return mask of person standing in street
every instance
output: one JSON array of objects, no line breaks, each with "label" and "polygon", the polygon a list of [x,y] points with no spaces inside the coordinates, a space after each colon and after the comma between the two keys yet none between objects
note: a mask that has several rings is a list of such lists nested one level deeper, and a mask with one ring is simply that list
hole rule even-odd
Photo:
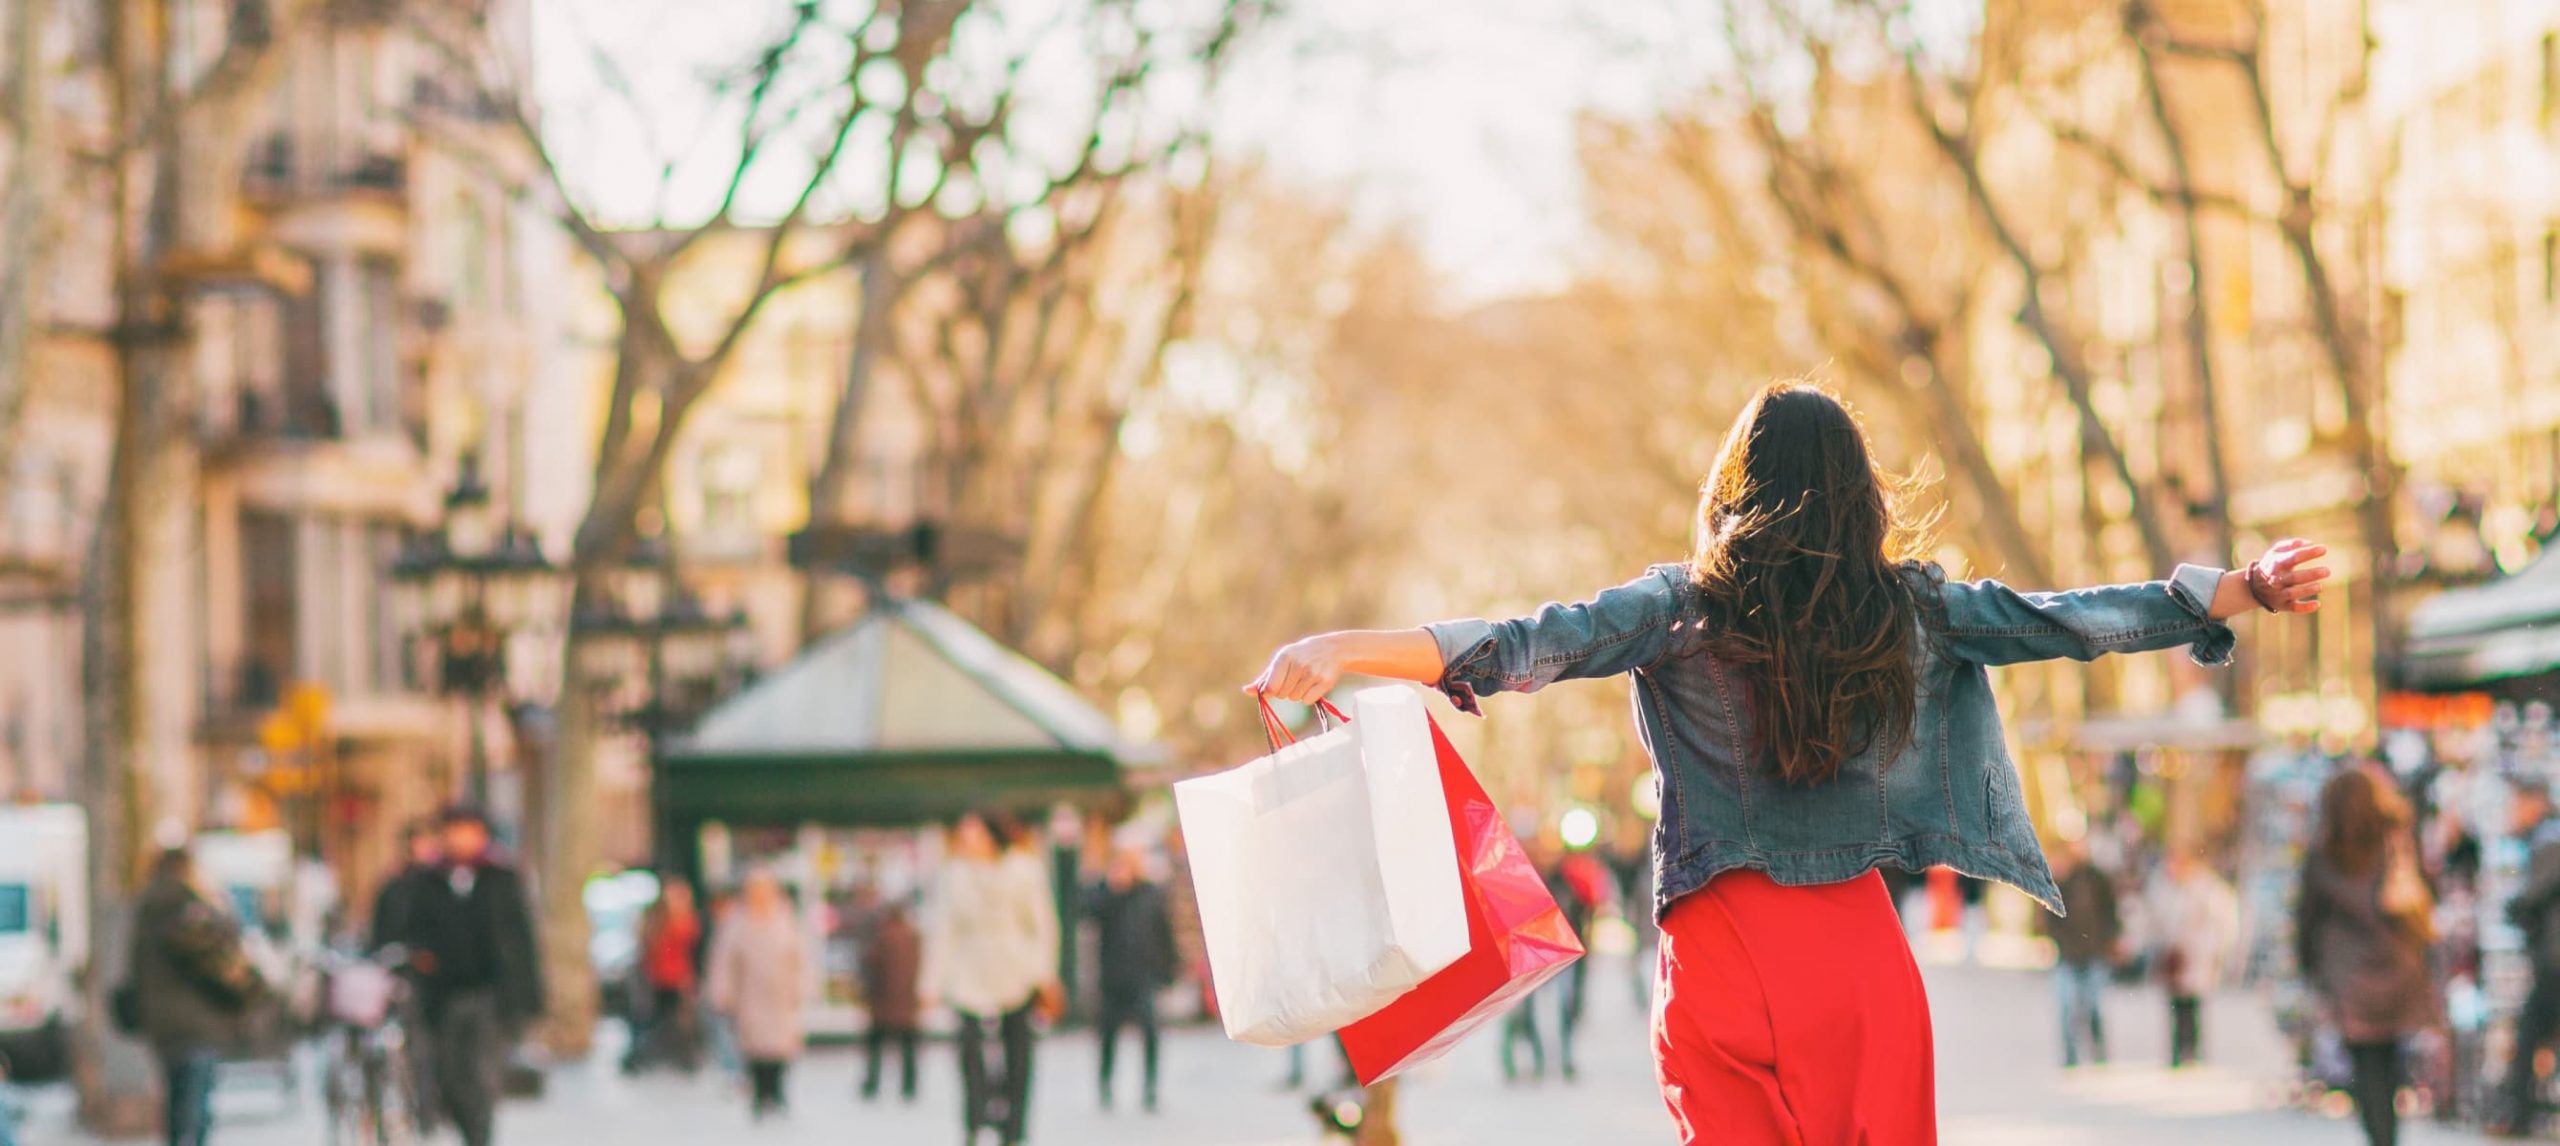
[{"label": "person standing in street", "polygon": [[1630,984],[1639,1015],[1651,1013],[1653,986],[1653,959],[1658,933],[1653,911],[1653,875],[1651,853],[1640,824],[1631,819],[1625,836],[1609,855],[1609,868],[1616,882],[1621,915],[1635,936],[1629,957]]},{"label": "person standing in street", "polygon": [[2531,988],[2517,1018],[2514,1045],[2491,1118],[2490,1133],[2507,1137],[2526,1137],[2535,1129],[2537,1076],[2534,1063],[2539,1051],[2560,1035],[2560,817],[2554,817],[2552,796],[2546,781],[2521,775],[2510,780],[2510,834],[2529,849],[2525,885],[2507,907],[2510,920],[2522,931],[2532,970]]},{"label": "person standing in street", "polygon": [[1558,681],[1630,675],[1666,818],[1656,835],[1663,971],[1652,1031],[1661,1096],[1685,1143],[1871,1142],[1926,1146],[1936,1140],[1936,1092],[1928,1002],[1916,962],[1875,868],[1949,866],[1997,878],[2059,907],[2010,756],[1987,666],[2183,647],[2206,666],[2227,663],[2237,638],[2225,621],[2252,610],[2304,614],[2318,608],[2322,546],[2281,541],[2242,571],[2182,566],[2161,580],[2046,594],[1951,580],[1895,501],[1897,483],[1877,467],[1858,417],[1817,386],[1781,382],[1761,389],[1735,421],[1702,488],[1688,561],[1661,564],[1586,601],[1497,622],[1473,617],[1408,629],[1322,633],[1283,646],[1245,691],[1301,704],[1323,697],[1350,673],[1429,683],[1470,714],[1493,692],[1533,692]]},{"label": "person standing in street", "polygon": [[404,866],[385,880],[376,895],[371,920],[371,950],[379,951],[392,946],[406,944],[410,917],[422,881],[434,878],[443,855],[437,825],[433,820],[421,818],[408,824],[403,833]]},{"label": "person standing in street", "polygon": [[[415,905],[426,883],[438,878],[443,848],[435,820],[423,817],[410,822],[404,832],[405,866],[387,879],[377,893],[370,922],[370,951],[380,958],[385,951],[410,949]],[[436,1115],[441,1105],[434,1099],[434,1064],[426,1055],[414,1055],[408,1058],[413,1115],[421,1135],[431,1135],[440,1128]],[[409,988],[398,997],[403,1030],[422,1031],[426,1026],[423,1010],[423,992],[414,970],[405,966],[400,971]]]},{"label": "person standing in street", "polygon": [[2038,916],[2039,928],[2051,938],[2056,948],[2055,984],[2061,1019],[2063,1065],[2067,1070],[2083,1063],[2083,1034],[2089,1062],[2103,1066],[2108,1061],[2103,1020],[2103,995],[2115,964],[2120,960],[2123,929],[2118,897],[2111,877],[2091,862],[2085,840],[2075,839],[2062,846],[2055,855],[2056,880],[2067,914],[2061,917]]},{"label": "person standing in street", "polygon": [[410,965],[420,986],[423,1054],[433,1065],[433,1099],[467,1146],[490,1146],[507,1060],[526,1026],[544,1010],[544,988],[527,889],[517,871],[495,849],[486,815],[473,806],[457,805],[438,818],[443,855],[433,877],[420,881],[407,925]]},{"label": "person standing in street", "polygon": [[904,902],[891,901],[881,909],[860,956],[869,1023],[865,1043],[865,1064],[861,1093],[866,1102],[876,1097],[882,1080],[884,1050],[893,1043],[899,1054],[899,1092],[902,1099],[911,1103],[917,1094],[916,1052],[922,1017],[919,990],[923,940]]},{"label": "person standing in street", "polygon": [[709,969],[710,1005],[731,1023],[750,1078],[750,1113],[757,1121],[786,1109],[785,1085],[789,1065],[800,1056],[806,1043],[801,1018],[801,989],[806,960],[800,925],[777,878],[768,870],[752,871],[742,886],[739,906],[723,923],[713,943]]},{"label": "person standing in street", "polygon": [[689,1075],[699,1069],[702,1047],[698,1017],[699,959],[705,932],[691,885],[674,878],[662,885],[657,899],[644,914],[641,924],[641,975],[648,992],[647,1023],[634,1037],[621,1068],[628,1075],[650,1067],[666,1063]]},{"label": "person standing in street", "polygon": [[212,1095],[221,1054],[240,1040],[245,1013],[265,987],[248,955],[235,917],[196,887],[194,858],[184,848],[171,848],[158,856],[138,905],[129,967],[142,1033],[163,1067],[166,1105],[163,1125],[168,1146],[206,1146],[213,1118]]},{"label": "person standing in street", "polygon": [[1033,1011],[1044,1004],[1054,1009],[1061,992],[1055,965],[1059,930],[1053,888],[1044,858],[1012,821],[990,812],[961,815],[950,833],[950,849],[936,878],[924,944],[923,993],[928,1007],[945,1001],[959,1014],[958,1049],[963,1080],[964,1142],[975,1144],[980,1129],[993,1129],[1001,1146],[1019,1146],[1027,1132],[1034,1038]]},{"label": "person standing in street", "polygon": [[2296,958],[2347,1045],[2352,1071],[2351,1090],[2369,1146],[2397,1146],[2396,1096],[2403,1078],[2402,1040],[2433,1023],[2437,1010],[2427,965],[2428,934],[2404,904],[2391,903],[2385,889],[2414,862],[2407,805],[2389,779],[2369,764],[2349,764],[2326,784],[2320,796],[2318,824],[2300,882],[2295,925]]},{"label": "person standing in street", "polygon": [[2219,987],[2238,937],[2237,896],[2188,845],[2172,849],[2162,869],[2161,881],[2151,893],[2149,911],[2160,940],[2161,977],[2171,1012],[2170,1068],[2177,1069],[2199,1062],[2202,1001]]},{"label": "person standing in street", "polygon": [[1106,1110],[1114,1104],[1113,1080],[1120,1032],[1125,1025],[1137,1027],[1143,1058],[1142,1108],[1152,1113],[1158,1106],[1159,1040],[1155,995],[1174,981],[1177,956],[1163,888],[1145,878],[1145,856],[1135,847],[1122,846],[1112,852],[1103,881],[1088,891],[1084,900],[1087,915],[1096,922],[1098,933],[1100,1008],[1098,1019],[1101,1103]]}]

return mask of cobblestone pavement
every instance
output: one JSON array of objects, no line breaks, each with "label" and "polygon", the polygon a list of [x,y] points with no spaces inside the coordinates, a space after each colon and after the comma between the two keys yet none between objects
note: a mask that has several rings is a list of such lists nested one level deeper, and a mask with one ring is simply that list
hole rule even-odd
[{"label": "cobblestone pavement", "polygon": [[[1938,1039],[1943,1139],[1951,1146],[2093,1146],[2103,1144],[2282,1146],[2360,1142],[2348,1122],[2275,1107],[2289,1059],[2261,1005],[2245,995],[2216,999],[2206,1013],[2208,1067],[2172,1074],[2161,1067],[2167,1010],[2154,991],[2124,991],[2109,1001],[2116,1066],[2067,1074],[2056,1065],[2054,1002],[2041,973],[1940,965],[1928,969]],[[924,1087],[915,1104],[862,1104],[853,1093],[859,1055],[840,1048],[820,1049],[794,1071],[788,1118],[751,1129],[736,1093],[717,1079],[622,1078],[608,1070],[562,1069],[542,1101],[512,1105],[501,1115],[501,1142],[566,1146],[689,1146],[694,1143],[769,1143],[773,1146],[939,1146],[959,1143],[956,1073],[946,1047],[927,1050]],[[1412,1146],[1619,1143],[1668,1146],[1673,1136],[1651,1084],[1644,1028],[1621,962],[1603,960],[1593,967],[1593,998],[1580,1042],[1579,1081],[1504,1082],[1489,1037],[1417,1072],[1406,1088],[1402,1121]],[[1032,1142],[1045,1146],[1294,1146],[1318,1142],[1307,1093],[1282,1090],[1286,1053],[1229,1044],[1213,1030],[1191,1029],[1169,1035],[1161,1113],[1135,1113],[1135,1053],[1123,1053],[1122,1111],[1101,1111],[1093,1081],[1096,1053],[1091,1036],[1069,1033],[1040,1046]],[[275,1090],[246,1078],[224,1087],[216,1146],[319,1146],[324,1136],[312,1110],[286,1111]],[[28,1146],[88,1145],[70,1130],[64,1096],[38,1093],[20,1139]],[[2410,1146],[2462,1146],[2482,1140],[2422,1123],[2403,1134]]]}]

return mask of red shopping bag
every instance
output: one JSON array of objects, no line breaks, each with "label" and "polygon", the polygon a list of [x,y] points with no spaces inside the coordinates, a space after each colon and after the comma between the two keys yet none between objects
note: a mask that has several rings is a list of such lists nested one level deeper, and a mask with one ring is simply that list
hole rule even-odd
[{"label": "red shopping bag", "polygon": [[1583,954],[1585,950],[1526,853],[1482,787],[1434,721],[1432,729],[1445,798],[1449,806],[1471,942],[1469,952],[1381,1010],[1340,1030],[1340,1036],[1360,1082],[1365,1086],[1439,1056],[1518,1002]]}]

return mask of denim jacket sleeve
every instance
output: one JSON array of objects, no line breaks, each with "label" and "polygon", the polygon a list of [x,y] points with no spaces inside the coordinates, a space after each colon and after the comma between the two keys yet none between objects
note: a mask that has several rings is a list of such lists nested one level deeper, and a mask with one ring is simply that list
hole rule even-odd
[{"label": "denim jacket sleeve", "polygon": [[1602,591],[1588,602],[1567,605],[1550,603],[1531,616],[1498,622],[1475,619],[1440,622],[1423,626],[1436,640],[1444,666],[1439,688],[1463,711],[1480,714],[1479,696],[1500,691],[1531,692],[1559,680],[1610,676],[1651,665],[1670,650],[1680,623],[1679,588],[1684,566],[1660,565],[1626,584]]},{"label": "denim jacket sleeve", "polygon": [[2169,579],[2058,592],[2019,592],[1994,581],[1942,583],[1944,647],[1949,657],[1988,666],[2066,657],[2087,662],[2102,654],[2136,652],[2188,646],[2195,662],[2210,666],[2228,664],[2235,640],[2231,629],[2207,613],[2223,571],[2182,564]]}]

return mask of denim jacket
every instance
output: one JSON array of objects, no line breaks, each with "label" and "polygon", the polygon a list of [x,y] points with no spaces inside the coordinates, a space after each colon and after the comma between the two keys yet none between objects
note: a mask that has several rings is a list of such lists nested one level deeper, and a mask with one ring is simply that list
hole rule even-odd
[{"label": "denim jacket", "polygon": [[1480,714],[1481,693],[1534,690],[1558,680],[1630,674],[1640,734],[1660,778],[1661,814],[1654,830],[1656,915],[1727,869],[1758,869],[1783,885],[1842,882],[1889,863],[1917,873],[1937,864],[2018,887],[2059,915],[2064,910],[2024,803],[1985,666],[2187,646],[2200,665],[2227,664],[2235,637],[2207,614],[2221,571],[2183,565],[2167,580],[2052,593],[2024,593],[1993,582],[1950,582],[1934,564],[1910,567],[1924,598],[1942,602],[1917,645],[1919,692],[1910,744],[1888,761],[1877,747],[1843,762],[1835,778],[1815,786],[1791,786],[1772,775],[1757,742],[1741,672],[1708,653],[1703,604],[1685,566],[1672,563],[1577,605],[1548,605],[1531,616],[1496,623],[1474,618],[1428,625],[1444,661],[1441,689],[1463,710]]}]

